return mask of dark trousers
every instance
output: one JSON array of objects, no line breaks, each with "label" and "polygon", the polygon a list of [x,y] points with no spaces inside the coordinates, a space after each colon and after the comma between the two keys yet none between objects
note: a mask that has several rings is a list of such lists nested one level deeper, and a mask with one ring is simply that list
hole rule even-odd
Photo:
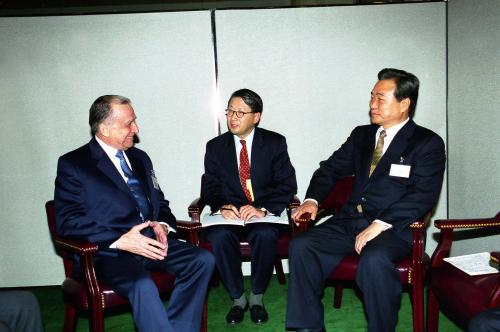
[{"label": "dark trousers", "polygon": [[38,303],[36,297],[28,291],[0,291],[0,332],[43,332],[43,326]]},{"label": "dark trousers", "polygon": [[[214,267],[214,259],[211,253],[205,250],[174,239],[168,239],[168,256],[163,260],[152,260],[125,252],[121,252],[116,256],[98,256],[95,260],[97,274],[117,293],[128,298],[132,306],[134,319],[138,330],[142,332],[159,331],[199,331],[201,326],[202,311],[207,289]],[[150,270],[164,270],[175,276],[175,284],[166,312],[159,295],[158,290],[150,275]]]},{"label": "dark trousers", "polygon": [[469,324],[467,331],[470,332],[500,332],[500,307],[484,311],[480,313],[473,317]]},{"label": "dark trousers", "polygon": [[264,293],[272,276],[279,230],[277,225],[263,223],[259,224],[257,223],[248,225],[244,227],[236,226],[214,226],[204,229],[204,234],[206,238],[210,243],[216,260],[216,264],[223,282],[228,291],[231,298],[236,299],[242,296],[244,292],[243,278],[241,266],[242,262],[240,250],[240,240],[246,240],[250,244],[251,250],[251,285],[253,294],[260,294]]},{"label": "dark trousers", "polygon": [[[363,218],[351,219],[337,219],[331,218],[322,224],[296,236],[289,245],[289,280],[286,325],[289,329],[307,328],[321,329],[324,324],[324,315],[323,306],[321,301],[326,281],[344,256],[354,253],[355,237],[370,224]],[[402,288],[399,273],[394,266],[394,263],[411,254],[411,245],[392,230],[387,230],[366,244],[361,253],[359,265],[357,271],[356,282],[363,294],[364,304],[368,322],[368,332],[387,332],[394,331],[396,326],[401,297]]]}]

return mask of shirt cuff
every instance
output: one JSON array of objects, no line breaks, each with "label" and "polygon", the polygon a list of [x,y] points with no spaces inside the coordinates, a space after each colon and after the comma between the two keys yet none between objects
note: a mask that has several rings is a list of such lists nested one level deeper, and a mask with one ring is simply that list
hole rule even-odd
[{"label": "shirt cuff", "polygon": [[167,223],[166,222],[162,222],[160,221],[159,223],[166,226],[169,234],[171,232],[176,233],[176,230]]},{"label": "shirt cuff", "polygon": [[392,225],[381,220],[377,219],[376,219],[372,222],[377,223],[383,226],[383,231],[387,230],[388,229],[392,228]]},{"label": "shirt cuff", "polygon": [[314,202],[318,207],[319,205],[318,201],[312,198],[308,198],[304,199],[303,203],[309,201]]},{"label": "shirt cuff", "polygon": [[116,241],[112,243],[109,247],[111,249],[117,249],[117,241]]}]

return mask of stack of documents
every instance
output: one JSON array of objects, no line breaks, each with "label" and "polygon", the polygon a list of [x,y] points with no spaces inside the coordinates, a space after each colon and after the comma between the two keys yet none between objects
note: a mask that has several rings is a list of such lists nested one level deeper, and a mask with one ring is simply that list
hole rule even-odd
[{"label": "stack of documents", "polygon": [[444,258],[444,260],[455,266],[470,275],[479,275],[484,274],[499,273],[498,269],[495,268],[490,265],[490,253],[486,252],[471,254],[467,255],[459,256]]}]

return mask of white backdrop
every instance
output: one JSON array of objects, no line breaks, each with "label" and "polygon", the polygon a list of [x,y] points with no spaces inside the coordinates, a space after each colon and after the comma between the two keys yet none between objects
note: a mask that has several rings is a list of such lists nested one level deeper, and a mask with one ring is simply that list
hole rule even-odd
[{"label": "white backdrop", "polygon": [[[379,70],[386,67],[400,68],[414,73],[420,80],[421,86],[415,119],[417,123],[433,130],[446,140],[446,46],[445,3],[380,6],[355,6],[316,8],[216,11],[220,91],[224,103],[234,90],[245,87],[255,90],[263,98],[264,108],[260,126],[284,134],[287,138],[291,160],[297,171],[299,197],[303,199],[311,176],[320,161],[330,156],[345,140],[355,126],[369,123],[369,98]],[[445,218],[447,202],[445,182],[435,218]],[[429,240],[427,246],[430,253],[435,248],[435,241]],[[221,111],[221,121],[225,130],[225,119]],[[428,232],[435,232],[433,225]]]},{"label": "white backdrop", "polygon": [[[0,190],[2,227],[0,247],[0,287],[60,284],[62,277],[62,267],[51,246],[43,209],[44,202],[52,197],[57,157],[89,141],[88,110],[95,97],[104,94],[121,94],[131,98],[137,114],[142,147],[152,157],[160,183],[177,218],[187,218],[187,205],[198,194],[205,142],[216,134],[217,109],[221,111],[231,92],[242,87],[253,89],[264,98],[264,111],[261,126],[287,135],[291,159],[297,171],[300,198],[304,195],[310,177],[317,165],[342,143],[355,125],[368,123],[368,99],[378,71],[389,66],[405,69],[417,75],[422,82],[416,122],[437,131],[444,139],[446,132],[446,72],[445,3],[406,5],[334,7],[260,10],[225,10],[216,12],[217,43],[220,90],[216,90],[214,80],[214,62],[209,11],[172,13],[49,17],[0,18],[0,111],[3,116],[1,135],[3,139]],[[446,215],[446,195],[443,191],[438,212],[440,218]]]},{"label": "white backdrop", "polygon": [[57,158],[64,153],[81,146],[89,140],[88,111],[94,99],[103,94],[119,94],[130,97],[138,117],[141,142],[138,146],[148,152],[153,161],[158,179],[178,218],[186,218],[188,202],[199,192],[200,175],[203,171],[204,142],[215,135],[211,106],[214,93],[214,61],[209,11],[176,13],[20,18],[0,18],[0,73],[0,109],[3,116],[1,133],[3,143],[0,148],[2,156],[0,197],[3,207],[0,214],[2,220],[0,272],[0,287],[9,286],[58,284],[62,279],[62,265],[52,249],[44,213],[44,202],[53,197]]}]

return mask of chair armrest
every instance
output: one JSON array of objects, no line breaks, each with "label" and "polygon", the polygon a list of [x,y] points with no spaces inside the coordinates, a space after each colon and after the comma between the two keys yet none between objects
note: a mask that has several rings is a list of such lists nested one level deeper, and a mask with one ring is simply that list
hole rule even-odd
[{"label": "chair armrest", "polygon": [[301,203],[300,199],[295,195],[294,196],[292,202],[289,203],[287,207],[290,211],[299,207]]},{"label": "chair armrest", "polygon": [[491,254],[490,254],[492,258],[492,259],[496,261],[496,264],[499,264],[500,258],[500,252],[491,252]]},{"label": "chair armrest", "polygon": [[187,221],[181,220],[177,220],[176,224],[176,228],[181,238],[183,238],[193,245],[198,246],[200,241],[200,233],[202,226],[200,222]]},{"label": "chair armrest", "polygon": [[463,219],[450,219],[436,220],[434,223],[437,228],[440,229],[440,235],[438,244],[432,256],[432,267],[440,265],[445,257],[449,257],[453,239],[453,233],[454,229],[490,228],[500,228],[500,212],[495,217],[489,218]]},{"label": "chair armrest", "polygon": [[307,224],[304,225],[302,224],[297,225],[291,218],[291,213],[292,215],[293,210],[299,207],[301,203],[299,198],[295,195],[294,196],[292,202],[289,203],[287,207],[287,214],[289,222],[289,223],[292,229],[292,235],[305,230],[306,228],[307,230]]},{"label": "chair armrest", "polygon": [[310,222],[311,223],[315,221],[311,219],[311,214],[309,213],[304,213],[300,218],[296,218],[295,221],[292,221],[293,233],[294,234],[305,231],[309,226]]},{"label": "chair armrest", "polygon": [[200,222],[200,217],[203,210],[206,205],[206,203],[201,199],[203,198],[199,197],[192,201],[188,208],[188,214],[191,218],[192,223],[193,222]]},{"label": "chair armrest", "polygon": [[73,239],[64,238],[55,236],[53,237],[53,241],[57,249],[63,251],[81,256],[92,255],[98,251],[98,247],[96,244],[89,242]]},{"label": "chair armrest", "polygon": [[489,227],[500,227],[500,218],[494,217],[496,218],[469,219],[459,219],[437,220],[435,222],[435,226],[439,229],[443,230],[444,229],[467,228],[475,228],[482,227],[480,228]]},{"label": "chair armrest", "polygon": [[[96,275],[95,270],[93,256],[98,250],[98,245],[90,242],[80,240],[64,238],[63,237],[53,236],[53,242],[57,250],[64,253],[61,255],[70,254],[75,254],[79,256],[80,265],[80,269],[88,289],[91,294],[91,298],[97,299],[101,291]],[[69,277],[68,273],[73,269],[69,266],[65,265],[69,264],[72,266],[72,263],[67,263],[71,260],[68,258],[64,258],[66,276]]]},{"label": "chair armrest", "polygon": [[412,271],[413,275],[412,282],[420,282],[417,280],[423,280],[425,273],[424,263],[425,247],[425,232],[428,225],[433,212],[431,209],[422,219],[419,219],[410,224],[410,228],[412,231]]}]

